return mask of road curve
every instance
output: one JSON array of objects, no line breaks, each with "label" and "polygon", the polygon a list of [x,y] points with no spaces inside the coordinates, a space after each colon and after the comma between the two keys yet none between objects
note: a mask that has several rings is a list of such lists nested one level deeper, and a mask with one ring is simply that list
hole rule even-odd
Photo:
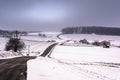
[{"label": "road curve", "polygon": [[58,34],[56,37],[61,40],[63,40],[63,38],[59,37],[64,34]]},{"label": "road curve", "polygon": [[48,57],[49,57],[51,50],[59,43],[55,43],[51,45],[40,55],[40,56],[44,57],[48,55]]}]

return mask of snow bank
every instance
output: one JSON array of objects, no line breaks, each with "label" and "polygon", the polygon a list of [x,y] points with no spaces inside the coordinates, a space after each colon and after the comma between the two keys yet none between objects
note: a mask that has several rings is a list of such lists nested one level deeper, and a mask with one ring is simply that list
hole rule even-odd
[{"label": "snow bank", "polygon": [[18,53],[10,51],[0,51],[0,59],[4,59],[9,58],[19,57],[23,55],[20,53]]}]

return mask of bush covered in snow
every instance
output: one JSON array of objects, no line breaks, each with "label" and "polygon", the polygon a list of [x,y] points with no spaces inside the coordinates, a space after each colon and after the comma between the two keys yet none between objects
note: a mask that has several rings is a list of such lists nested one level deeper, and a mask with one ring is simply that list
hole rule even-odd
[{"label": "bush covered in snow", "polygon": [[92,44],[92,45],[99,46],[100,46],[100,42],[98,41],[94,41]]},{"label": "bush covered in snow", "polygon": [[103,46],[103,48],[109,48],[111,44],[110,43],[109,41],[104,41],[98,42],[100,41],[96,41],[92,43],[92,45],[99,46]]},{"label": "bush covered in snow", "polygon": [[89,44],[89,42],[85,39],[81,40],[78,42],[85,44]]},{"label": "bush covered in snow", "polygon": [[105,48],[109,48],[110,46],[110,42],[108,41],[103,41],[99,43],[101,44],[100,45],[104,47]]}]

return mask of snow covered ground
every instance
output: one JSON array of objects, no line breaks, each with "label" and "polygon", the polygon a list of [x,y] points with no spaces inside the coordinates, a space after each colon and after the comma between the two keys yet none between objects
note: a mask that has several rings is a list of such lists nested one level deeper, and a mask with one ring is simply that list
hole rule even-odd
[{"label": "snow covered ground", "polygon": [[[60,40],[56,37],[59,33],[60,35],[60,32],[38,32],[34,33],[28,33],[28,34],[27,38],[26,36],[22,36],[21,38],[26,40],[30,40],[41,41],[49,41],[53,40],[58,41]],[[46,37],[40,36],[39,35],[39,34],[43,34],[47,36]]]},{"label": "snow covered ground", "polygon": [[[72,46],[67,46],[57,45],[53,50],[51,56],[51,58],[45,57],[38,57],[35,59],[31,60],[27,62],[27,80],[120,80],[120,48],[115,47],[105,48],[93,46],[88,46],[84,45],[76,46],[70,45]],[[92,35],[80,35],[76,34],[72,35],[61,35],[60,37],[64,39],[62,40],[60,40],[56,37],[59,33],[42,32],[42,34],[46,34],[47,36],[48,37],[44,37],[36,36],[39,34],[35,33],[31,33],[30,35],[21,37],[24,42],[25,42],[26,46],[25,50],[22,51],[22,54],[25,54],[30,53],[31,56],[37,55],[42,53],[48,46],[54,43],[55,42],[50,42],[53,40],[61,44],[63,42],[69,40],[80,40],[85,38],[86,39],[89,41],[96,41],[96,40],[100,41],[107,40],[111,42],[112,44],[120,46],[120,37],[118,36],[110,36]],[[6,38],[2,38],[1,36],[0,41],[0,58],[7,58],[21,56],[15,53],[9,52],[4,51],[4,47],[8,39]],[[70,42],[68,43],[76,44],[78,43]]]},{"label": "snow covered ground", "polygon": [[59,36],[64,39],[68,39],[77,40],[85,39],[93,41],[98,40],[114,40],[119,41],[120,40],[120,36],[115,36],[107,35],[103,35],[89,34],[67,34]]},{"label": "snow covered ground", "polygon": [[26,48],[21,52],[24,54],[29,54],[31,56],[36,56],[41,54],[49,45],[53,44],[53,42],[46,42],[42,41],[38,42],[39,41],[34,41],[24,40],[25,44],[26,44]]},{"label": "snow covered ground", "polygon": [[[57,45],[52,52],[51,57],[52,58],[44,57],[46,58],[40,57],[39,57],[36,59],[28,61],[27,78],[27,80],[120,80],[120,49],[116,47],[105,48],[93,46],[82,46],[84,45],[78,46],[65,46]],[[59,37],[63,38],[65,40],[80,40],[85,38],[86,39],[89,41],[96,41],[96,40],[100,41],[107,40],[111,42],[115,45],[119,45],[120,40],[119,36],[109,36],[91,35],[63,35]],[[73,42],[71,43],[73,44],[75,43]],[[68,42],[70,43],[72,42]]]},{"label": "snow covered ground", "polygon": [[120,49],[118,48],[113,47],[109,48],[95,47],[81,47],[67,46],[56,46],[52,53],[51,57],[59,59],[61,59],[74,60],[74,61],[76,60],[80,62],[80,61],[93,62],[105,62],[116,63],[120,63],[120,58],[119,60],[120,56]]},{"label": "snow covered ground", "polygon": [[36,59],[28,61],[28,76],[27,80],[120,80],[120,53],[120,49],[115,47],[111,48],[93,47],[83,47],[65,46],[56,46],[53,51],[51,55],[51,58],[45,58],[39,57]]},{"label": "snow covered ground", "polygon": [[[88,64],[90,63],[82,64],[78,64],[66,63],[66,62],[53,59],[47,58],[40,58],[42,57],[39,58],[34,60],[30,60],[28,63],[28,71],[27,80],[120,80],[120,72],[119,74],[120,69],[118,68],[113,67],[105,66],[101,64]],[[33,67],[30,67],[31,66]]]},{"label": "snow covered ground", "polygon": [[25,50],[23,52],[27,54],[29,51],[30,49],[30,55],[33,56],[34,55],[35,56],[39,54],[40,55],[47,47],[55,42],[60,42],[60,40],[56,37],[59,33],[60,35],[60,32],[40,32],[41,34],[45,34],[46,36],[47,37],[38,36],[39,33],[37,32],[35,33],[29,33],[28,36],[21,36],[21,38],[25,43],[27,46]]}]

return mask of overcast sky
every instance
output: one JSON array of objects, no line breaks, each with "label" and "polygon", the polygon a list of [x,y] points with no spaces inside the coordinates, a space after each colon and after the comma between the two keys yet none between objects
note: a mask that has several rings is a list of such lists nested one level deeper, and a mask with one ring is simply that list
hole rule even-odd
[{"label": "overcast sky", "polygon": [[99,26],[116,27],[120,27],[120,0],[0,0],[0,29],[15,30],[23,30],[32,31],[30,30],[39,31],[60,31],[62,28],[72,26]]}]

